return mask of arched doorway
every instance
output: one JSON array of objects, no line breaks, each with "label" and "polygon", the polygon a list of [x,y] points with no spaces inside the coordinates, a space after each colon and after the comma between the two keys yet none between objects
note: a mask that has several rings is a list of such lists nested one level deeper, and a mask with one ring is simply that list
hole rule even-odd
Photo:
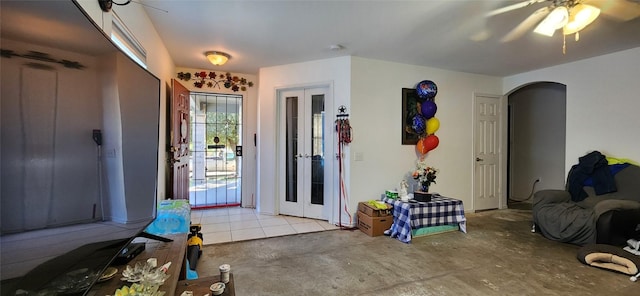
[{"label": "arched doorway", "polygon": [[565,181],[564,173],[566,138],[566,85],[553,82],[535,82],[521,87],[508,94],[508,132],[507,167],[507,201],[508,207],[520,207],[529,208],[533,192],[543,189],[563,189]]}]

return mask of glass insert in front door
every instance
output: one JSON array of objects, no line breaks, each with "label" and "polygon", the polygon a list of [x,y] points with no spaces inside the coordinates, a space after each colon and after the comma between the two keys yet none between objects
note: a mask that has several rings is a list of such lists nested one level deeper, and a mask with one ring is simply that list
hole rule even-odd
[{"label": "glass insert in front door", "polygon": [[242,145],[242,96],[200,93],[192,93],[191,97],[192,131],[190,144],[191,158],[191,165],[189,193],[192,208],[204,208],[225,205],[234,206],[241,204],[241,184],[242,180],[241,157],[235,154],[237,147]]}]

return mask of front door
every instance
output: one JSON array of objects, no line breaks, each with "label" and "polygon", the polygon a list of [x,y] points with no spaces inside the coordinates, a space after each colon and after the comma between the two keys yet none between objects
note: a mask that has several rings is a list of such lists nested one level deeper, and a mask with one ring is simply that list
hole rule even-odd
[{"label": "front door", "polygon": [[193,121],[191,123],[191,155],[190,168],[192,173],[190,179],[190,202],[192,209],[201,208],[206,208],[224,205],[229,206],[241,206],[242,186],[242,134],[243,124],[242,95],[235,95],[204,93],[191,93],[191,113]]},{"label": "front door", "polygon": [[173,189],[172,199],[189,199],[189,145],[190,103],[190,92],[176,80],[172,79],[172,92],[171,115],[172,120],[171,127],[171,145],[169,153],[170,157],[171,177],[171,182]]},{"label": "front door", "polygon": [[500,163],[502,142],[500,123],[501,121],[500,100],[501,96],[485,95],[476,94],[474,100],[474,153],[475,157],[474,162],[474,208],[476,211],[480,210],[495,209],[499,208],[501,192],[500,187],[502,173]]},{"label": "front door", "polygon": [[280,111],[284,116],[280,129],[281,146],[285,152],[281,165],[285,168],[284,183],[284,190],[281,190],[280,209],[281,214],[320,219],[326,219],[323,214],[326,194],[329,188],[325,185],[326,175],[325,170],[326,144],[330,142],[325,140],[325,135],[331,135],[327,130],[327,121],[325,117],[325,98],[328,91],[325,87],[285,91],[279,94]]}]

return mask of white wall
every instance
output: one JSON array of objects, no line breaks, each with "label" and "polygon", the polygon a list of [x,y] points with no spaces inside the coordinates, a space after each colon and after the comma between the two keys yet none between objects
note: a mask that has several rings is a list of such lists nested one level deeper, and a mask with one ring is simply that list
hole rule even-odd
[{"label": "white wall", "polygon": [[[439,130],[435,133],[440,141],[439,146],[427,154],[426,159],[429,164],[439,169],[436,184],[431,184],[430,191],[462,200],[466,211],[473,210],[472,195],[473,149],[472,134],[473,93],[501,94],[501,78],[444,70],[354,57],[352,61],[351,90],[351,121],[354,131],[354,139],[351,145],[351,181],[350,185],[351,209],[355,212],[357,202],[380,198],[386,189],[396,189],[402,179],[414,180],[409,175],[415,168],[415,163],[418,157],[414,145],[401,145],[402,113],[402,88],[414,88],[417,83],[423,80],[430,80],[437,84],[438,92],[435,98],[437,109],[435,116],[441,122]],[[362,161],[355,161],[353,157],[354,153],[362,154]]]},{"label": "white wall", "polygon": [[191,68],[177,67],[174,76],[177,81],[184,86],[191,92],[243,95],[243,117],[242,144],[243,148],[242,165],[242,207],[256,207],[256,197],[257,193],[256,178],[257,172],[256,168],[257,156],[257,148],[254,144],[253,137],[257,132],[258,88],[258,77],[252,74],[234,73],[230,74],[245,78],[249,81],[254,83],[253,87],[247,87],[247,91],[242,91],[234,92],[230,89],[224,88],[224,86],[211,88],[206,86],[199,88],[195,87],[192,81],[178,80],[176,75],[180,72],[191,73],[193,78],[193,73],[203,71],[213,71],[219,74],[227,73],[214,70],[216,69],[195,69]]},{"label": "white wall", "polygon": [[[350,90],[350,69],[351,61],[350,57],[335,58],[273,67],[261,68],[259,72],[258,127],[257,137],[258,141],[258,189],[257,208],[260,213],[271,214],[278,214],[278,205],[275,168],[277,167],[276,134],[278,117],[277,113],[276,90],[291,87],[303,87],[323,85],[332,85],[333,106],[345,105],[349,110]],[[325,199],[325,205],[334,210],[330,215],[329,219],[334,223],[338,222],[337,209],[333,209],[333,203],[337,196],[337,186],[334,197]],[[327,110],[327,118],[334,118],[335,110]],[[333,169],[331,161],[327,161],[324,166],[328,169]],[[335,138],[335,133],[331,133],[331,139]],[[344,214],[342,218],[349,219]]]},{"label": "white wall", "polygon": [[[335,106],[346,105],[353,129],[353,142],[346,148],[345,169],[350,212],[352,216],[357,212],[357,202],[380,198],[386,189],[395,189],[403,178],[410,178],[408,174],[414,169],[417,156],[414,145],[401,145],[402,113],[402,88],[414,88],[417,83],[426,79],[434,81],[438,86],[438,94],[435,101],[438,106],[436,116],[442,124],[436,134],[440,139],[440,146],[427,155],[428,162],[441,170],[436,183],[431,190],[463,200],[466,210],[472,210],[472,173],[473,169],[472,116],[474,92],[500,95],[502,87],[500,78],[354,57],[343,57],[334,59],[260,69],[259,118],[259,211],[266,213],[277,213],[275,177],[273,170],[276,166],[276,127],[277,117],[275,97],[277,88],[292,85],[306,85],[329,80],[334,82]],[[356,152],[362,160],[353,160]],[[334,211],[333,219],[332,224],[338,221]],[[349,217],[343,215],[343,221]]]},{"label": "white wall", "polygon": [[567,97],[565,175],[573,164],[577,163],[579,157],[593,150],[597,150],[608,156],[633,159],[640,162],[640,137],[637,136],[640,125],[640,117],[637,112],[640,108],[640,79],[640,47],[632,49],[566,64],[515,75],[504,78],[503,93],[507,93],[511,90],[525,84],[540,81],[549,81],[558,82],[566,85]]},{"label": "white wall", "polygon": [[[282,86],[314,84],[320,82],[333,82],[335,105],[345,104],[351,114],[351,122],[354,128],[354,140],[348,153],[361,152],[364,160],[355,162],[347,155],[347,183],[349,188],[350,206],[353,212],[358,201],[376,198],[386,189],[395,188],[404,175],[412,169],[416,158],[414,147],[400,145],[401,87],[414,87],[417,82],[427,79],[437,82],[439,90],[436,100],[441,127],[437,133],[441,145],[427,156],[428,161],[441,170],[437,181],[432,190],[464,200],[467,211],[472,209],[472,124],[471,119],[473,92],[504,94],[522,85],[539,81],[552,81],[567,85],[567,129],[566,170],[588,151],[596,149],[608,155],[631,158],[640,162],[639,137],[635,137],[640,120],[636,113],[640,108],[638,76],[640,78],[640,47],[617,53],[507,77],[503,79],[423,67],[347,57],[266,68],[260,70],[258,96],[258,143],[260,152],[258,156],[258,209],[264,213],[277,213],[274,180],[275,156],[275,128],[276,120],[275,89]],[[133,3],[114,9],[148,51],[148,69],[162,79],[162,100],[161,127],[166,127],[166,85],[177,71],[165,47],[141,6]],[[94,0],[79,0],[97,23],[110,30],[109,13],[102,13]],[[164,176],[159,175],[159,198],[164,199]],[[161,173],[165,168],[166,152],[161,150],[159,157]],[[165,133],[160,132],[160,147],[166,147]]]}]

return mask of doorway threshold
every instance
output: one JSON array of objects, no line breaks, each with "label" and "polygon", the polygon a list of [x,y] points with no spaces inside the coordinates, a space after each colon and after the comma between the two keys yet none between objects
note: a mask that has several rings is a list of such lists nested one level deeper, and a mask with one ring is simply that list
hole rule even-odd
[{"label": "doorway threshold", "polygon": [[241,204],[239,203],[228,203],[230,204],[226,204],[206,205],[192,205],[191,208],[193,210],[215,209],[218,208],[237,207],[241,206]]}]

